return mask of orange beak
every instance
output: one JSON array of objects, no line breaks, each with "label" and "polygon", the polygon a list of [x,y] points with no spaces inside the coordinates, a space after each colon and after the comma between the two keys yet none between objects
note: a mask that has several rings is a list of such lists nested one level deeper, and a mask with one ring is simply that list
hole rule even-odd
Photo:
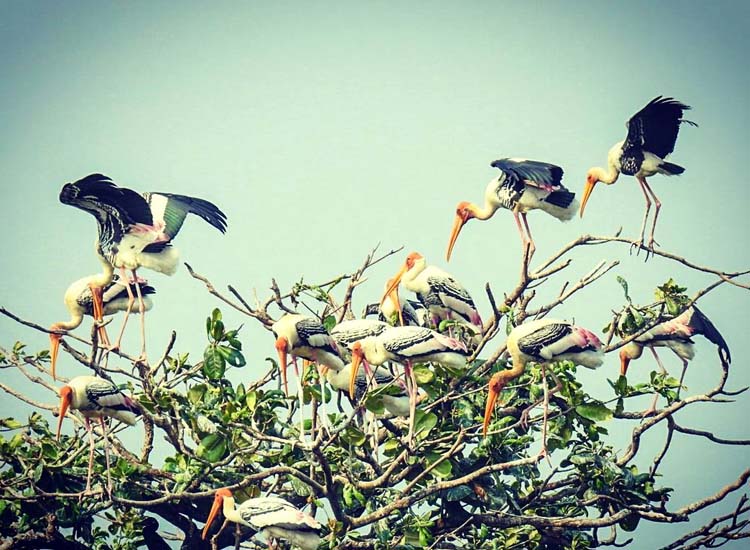
[{"label": "orange beak", "polygon": [[584,190],[583,198],[581,204],[579,215],[582,219],[585,207],[594,188],[596,182],[591,180],[587,180]]},{"label": "orange beak", "polygon": [[[51,372],[54,381],[56,379],[56,364],[59,352],[59,345],[63,335],[59,334],[49,333],[50,344]],[[49,330],[57,330],[56,325],[52,325]]]},{"label": "orange beak", "polygon": [[458,214],[455,217],[448,245],[446,257],[446,261],[450,261],[451,256],[453,248],[462,228],[468,219]]},{"label": "orange beak", "polygon": [[383,300],[390,298],[390,299],[396,308],[398,312],[400,325],[404,325],[403,315],[398,292],[398,284],[391,286],[394,280],[392,279],[388,281],[388,289],[391,292],[387,292]]},{"label": "orange beak", "polygon": [[210,527],[213,521],[217,515],[223,503],[224,496],[217,493],[214,500],[210,513],[207,519],[204,527],[202,533],[202,539],[205,540]]},{"label": "orange beak", "polygon": [[355,384],[360,364],[365,361],[364,355],[360,343],[356,342],[352,348],[352,364],[349,388],[349,391],[351,399],[355,399]]},{"label": "orange beak", "polygon": [[284,388],[285,395],[289,395],[288,391],[287,370],[287,352],[288,340],[282,336],[277,338],[275,345],[279,359],[279,367]]},{"label": "orange beak", "polygon": [[504,386],[504,383],[500,374],[502,373],[497,373],[492,376],[488,385],[488,394],[485,411],[483,426],[483,436],[486,436],[489,424],[490,424],[495,405],[501,390]]},{"label": "orange beak", "polygon": [[621,366],[620,369],[620,375],[625,377],[631,360],[631,359],[622,353],[620,355]]},{"label": "orange beak", "polygon": [[[403,318],[399,299],[398,298],[398,289],[401,279],[409,268],[405,263],[395,277],[391,279],[391,281],[382,298],[381,297],[380,305],[382,306],[386,299],[390,298],[396,302],[399,313],[399,318],[402,325],[403,325]],[[395,292],[395,298],[393,297]]]},{"label": "orange beak", "polygon": [[72,402],[72,388],[66,385],[61,388],[59,393],[61,398],[57,431],[56,435],[56,439],[59,440],[61,429],[62,423],[67,411],[70,406]]}]

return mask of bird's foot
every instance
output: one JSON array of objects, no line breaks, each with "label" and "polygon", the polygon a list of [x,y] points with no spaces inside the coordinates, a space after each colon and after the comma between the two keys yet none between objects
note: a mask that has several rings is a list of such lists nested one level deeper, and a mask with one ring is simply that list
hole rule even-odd
[{"label": "bird's foot", "polygon": [[526,407],[521,413],[519,420],[519,425],[523,430],[527,430],[529,426],[529,418],[532,408],[533,407]]},{"label": "bird's foot", "polygon": [[639,255],[640,252],[643,247],[643,240],[642,238],[634,242],[633,240],[631,243],[629,252],[631,256],[634,250],[636,251],[636,255]]},{"label": "bird's foot", "polygon": [[652,406],[643,413],[641,420],[641,422],[645,421],[648,417],[653,416],[655,416],[657,413],[656,407],[652,405]]}]

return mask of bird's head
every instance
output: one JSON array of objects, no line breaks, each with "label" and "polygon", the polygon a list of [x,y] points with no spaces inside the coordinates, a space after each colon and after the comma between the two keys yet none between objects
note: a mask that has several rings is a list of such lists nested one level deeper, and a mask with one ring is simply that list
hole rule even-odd
[{"label": "bird's head", "polygon": [[209,515],[206,521],[202,534],[202,538],[204,541],[212,523],[222,506],[225,498],[234,498],[230,490],[226,488],[221,488],[216,491],[213,504]]},{"label": "bird's head", "polygon": [[68,409],[71,405],[73,400],[73,390],[71,386],[65,385],[59,389],[60,401],[59,415],[56,435],[56,439],[59,440],[63,420]]},{"label": "bird's head", "polygon": [[351,365],[352,365],[350,377],[349,389],[350,397],[354,400],[355,394],[355,384],[360,364],[366,363],[365,355],[362,343],[361,341],[357,341],[352,345],[351,350],[352,358]]},{"label": "bird's head", "polygon": [[642,346],[633,341],[631,341],[620,349],[619,356],[621,365],[620,370],[620,376],[626,376],[630,362],[634,359],[638,359],[641,355],[643,350]]},{"label": "bird's head", "polygon": [[285,394],[288,394],[287,369],[287,356],[289,348],[289,342],[287,338],[283,336],[278,336],[275,342],[275,347],[277,351],[279,359],[279,367],[284,387]]},{"label": "bird's head", "polygon": [[579,212],[580,217],[583,217],[584,210],[588,200],[596,184],[601,181],[608,182],[602,179],[603,174],[601,168],[591,168],[587,173],[587,177],[582,200]]},{"label": "bird's head", "polygon": [[456,215],[452,229],[447,250],[446,260],[450,261],[452,250],[463,226],[471,219],[476,217],[474,210],[474,205],[466,201],[463,201],[457,204]]},{"label": "bird's head", "polygon": [[506,381],[501,370],[501,372],[496,373],[492,376],[488,385],[488,392],[483,425],[483,436],[486,436],[496,402],[500,393],[506,384]]}]

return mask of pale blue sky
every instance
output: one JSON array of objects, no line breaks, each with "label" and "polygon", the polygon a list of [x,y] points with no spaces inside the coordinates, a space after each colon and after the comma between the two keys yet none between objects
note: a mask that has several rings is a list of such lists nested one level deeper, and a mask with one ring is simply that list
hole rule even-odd
[{"label": "pale blue sky", "polygon": [[[272,276],[284,287],[301,276],[316,282],[356,268],[372,245],[421,251],[430,262],[448,269],[472,291],[485,316],[489,309],[482,290],[488,280],[499,295],[516,284],[520,246],[511,214],[501,211],[491,222],[473,222],[463,231],[449,266],[442,261],[457,201],[480,201],[495,158],[520,155],[563,165],[566,185],[580,193],[588,167],[604,165],[609,147],[625,137],[625,120],[656,95],[671,95],[695,108],[688,115],[701,126],[683,128],[672,160],[688,168],[681,178],[654,177],[653,188],[664,204],[656,238],[669,250],[727,270],[747,268],[750,191],[743,168],[748,155],[748,2],[491,2],[426,4],[297,2],[251,3],[5,3],[0,10],[0,175],[4,199],[3,266],[0,303],[23,316],[46,325],[66,317],[61,296],[69,283],[100,268],[91,250],[96,228],[90,216],[57,203],[62,184],[99,170],[124,186],[199,196],[217,203],[228,215],[230,229],[224,238],[197,218],[189,221],[176,241],[185,259],[220,286],[232,283],[248,297],[265,296]],[[628,278],[635,301],[648,302],[653,288],[671,275],[694,291],[711,281],[657,258],[647,264],[628,256],[624,246],[577,252],[569,277],[580,277],[601,259],[622,259],[621,267],[557,312],[599,332],[623,298],[615,274]],[[644,201],[634,179],[624,178],[614,186],[595,190],[584,219],[562,224],[542,214],[529,215],[541,259],[582,232],[610,233],[623,224],[626,236],[638,232]],[[158,354],[173,327],[179,333],[177,349],[200,354],[204,346],[203,319],[216,302],[182,269],[173,278],[143,273],[158,290],[148,322],[152,354]],[[673,502],[682,503],[733,479],[748,462],[745,449],[721,448],[676,436],[676,452],[667,460],[665,484],[678,487]],[[727,287],[718,289],[700,303],[726,336],[735,358],[732,387],[750,384],[745,362],[748,293]],[[687,411],[679,420],[732,437],[747,437],[747,396],[735,404]],[[243,333],[249,363],[241,376],[252,378],[265,367],[261,359],[274,353],[271,338],[250,321],[225,311],[230,324],[247,323]],[[692,391],[711,386],[719,369],[714,349],[701,340],[696,360],[686,379]],[[384,279],[396,271],[401,258],[373,270],[357,301],[356,310],[379,295]],[[618,361],[612,356],[600,372],[581,374],[588,390],[603,398],[612,396],[604,378],[616,378]],[[3,346],[21,338],[37,349],[47,340],[0,318]],[[655,544],[665,543],[691,526],[648,527]],[[58,369],[64,376],[84,373],[64,357]],[[653,366],[646,356],[630,372],[647,374]],[[550,297],[559,286],[539,290]],[[7,382],[25,388],[12,374]]]}]

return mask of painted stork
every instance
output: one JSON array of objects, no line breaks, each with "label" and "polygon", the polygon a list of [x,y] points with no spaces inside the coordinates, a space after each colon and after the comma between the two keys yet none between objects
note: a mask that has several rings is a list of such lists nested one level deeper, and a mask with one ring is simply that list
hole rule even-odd
[{"label": "painted stork", "polygon": [[[689,361],[693,359],[695,355],[694,343],[691,337],[697,335],[703,335],[711,342],[716,345],[721,362],[727,365],[731,363],[731,355],[727,343],[712,322],[694,304],[676,317],[655,326],[621,348],[619,355],[621,364],[620,376],[626,376],[630,361],[641,357],[644,348],[649,348],[653,354],[661,371],[666,372],[656,351],[655,347],[666,347],[673,351],[682,361],[683,367],[679,383],[681,388]],[[658,393],[648,411],[654,412]]]},{"label": "painted stork", "polygon": [[419,300],[427,309],[433,318],[433,322],[437,325],[441,319],[457,318],[469,325],[476,334],[481,334],[482,328],[481,318],[472,298],[466,289],[451,275],[435,266],[427,265],[424,257],[416,252],[412,252],[407,257],[401,270],[397,273],[382,299],[381,303],[385,301],[393,290],[398,288],[399,284],[403,281],[405,287],[417,294]]},{"label": "painted stork", "polygon": [[413,362],[430,362],[449,367],[462,368],[466,365],[466,359],[469,354],[465,345],[457,340],[425,327],[402,326],[390,328],[378,336],[366,338],[354,343],[351,348],[352,356],[352,368],[349,388],[350,396],[354,398],[359,365],[363,363],[367,366],[379,366],[388,361],[393,361],[404,365],[406,388],[410,399],[409,441],[413,432],[418,387],[412,367]]},{"label": "painted stork", "polygon": [[[546,453],[546,427],[548,396],[546,377],[546,365],[558,361],[570,361],[578,365],[593,369],[600,367],[603,362],[603,345],[597,336],[589,330],[565,321],[549,319],[541,319],[525,323],[514,328],[507,338],[506,345],[512,361],[512,368],[497,372],[490,379],[483,426],[483,435],[486,436],[498,396],[508,382],[520,376],[529,362],[538,363],[542,369],[542,381],[545,393],[544,406],[544,417],[542,434],[543,442],[543,453]],[[558,387],[562,386],[558,380]]]},{"label": "painted stork", "polygon": [[665,160],[674,149],[680,125],[684,123],[697,126],[694,122],[682,118],[683,112],[692,108],[672,98],[659,96],[652,100],[629,120],[627,124],[628,132],[625,140],[615,144],[608,153],[608,167],[606,171],[599,167],[591,168],[588,172],[580,213],[581,218],[588,200],[597,182],[602,182],[608,185],[616,182],[620,174],[635,176],[640,185],[646,200],[646,207],[640,233],[640,239],[635,243],[640,250],[644,240],[646,224],[651,206],[651,199],[655,204],[655,213],[646,250],[653,250],[655,229],[661,203],[649,186],[646,178],[658,174],[671,176],[684,173],[683,167]]},{"label": "painted stork", "polygon": [[122,393],[113,383],[95,376],[79,376],[73,378],[65,385],[59,389],[60,400],[60,407],[56,438],[59,440],[63,420],[68,409],[77,410],[84,416],[84,423],[89,435],[90,447],[89,461],[85,493],[90,492],[91,477],[93,468],[94,446],[93,430],[89,420],[95,418],[99,419],[103,435],[107,470],[107,492],[111,497],[112,487],[109,453],[109,445],[104,417],[110,417],[130,425],[134,425],[136,421],[136,416],[140,414],[139,407],[135,401]]},{"label": "painted stork", "polygon": [[421,302],[413,300],[400,300],[397,286],[391,289],[394,279],[388,279],[384,289],[386,296],[381,303],[368,304],[365,309],[363,316],[378,315],[378,319],[391,325],[399,324],[404,325],[419,326],[423,326],[427,323],[428,313],[425,307]]},{"label": "painted stork", "polygon": [[[142,267],[173,276],[177,268],[180,253],[171,244],[182,226],[188,214],[196,214],[224,234],[227,226],[226,215],[213,204],[205,200],[176,194],[149,192],[141,194],[130,189],[119,187],[109,178],[101,174],[92,174],[72,183],[63,185],[59,198],[61,202],[88,212],[96,218],[98,228],[97,253],[114,268],[119,268],[122,278],[126,278],[125,270],[131,270],[136,284],[136,291],[141,317],[142,352],[140,357],[145,358],[145,303],[139,290],[137,269]],[[101,285],[109,281],[106,269],[102,279],[92,281],[95,319],[101,322]]]},{"label": "painted stork", "polygon": [[331,329],[330,335],[337,343],[340,356],[347,360],[351,358],[350,346],[355,342],[371,336],[377,336],[381,334],[391,326],[384,321],[369,319],[353,319],[340,322]]},{"label": "painted stork", "polygon": [[[60,342],[64,334],[56,331],[68,332],[76,328],[82,323],[84,315],[94,316],[94,302],[91,281],[97,279],[101,276],[97,274],[79,279],[70,285],[64,294],[64,302],[71,316],[70,321],[62,321],[55,323],[50,326],[50,341],[51,371],[53,377],[56,381],[56,365]],[[132,307],[132,296],[135,291],[135,285],[132,281],[127,283],[130,287],[130,293],[118,275],[114,275],[113,280],[100,287],[103,306],[102,315],[112,315],[118,312],[125,311]],[[151,286],[141,284],[140,291],[144,298],[145,311],[150,310],[153,304],[148,296],[155,293],[155,289]],[[108,338],[103,325],[100,329],[100,340],[108,346]],[[114,347],[118,349],[125,327],[124,322]],[[147,283],[144,279],[139,283]]]},{"label": "painted stork", "polygon": [[259,533],[267,539],[269,549],[273,549],[271,543],[272,539],[283,539],[304,550],[316,550],[320,542],[320,534],[321,524],[311,516],[303,512],[285,500],[278,497],[265,497],[251,498],[235,506],[235,500],[231,491],[225,488],[221,488],[216,491],[212,507],[202,532],[202,537],[205,541],[211,525],[221,509],[226,520],[231,522],[249,527]]},{"label": "painted stork", "polygon": [[447,249],[446,260],[450,261],[453,248],[463,226],[471,219],[488,220],[500,207],[512,211],[521,239],[524,251],[528,250],[529,258],[534,253],[535,246],[526,217],[530,210],[539,209],[562,221],[568,221],[574,216],[578,206],[575,195],[562,185],[563,169],[556,165],[538,161],[505,158],[494,161],[491,166],[500,169],[500,175],[490,181],[485,190],[483,207],[465,201],[458,203],[454,222]]},{"label": "painted stork", "polygon": [[[397,379],[383,368],[376,368],[372,377],[374,384],[370,384],[370,378],[363,373],[358,373],[355,377],[353,401],[357,404],[364,398],[370,386],[393,386],[402,390],[395,394],[385,394],[381,396],[385,409],[395,416],[408,417],[410,413],[409,402],[409,396],[405,386],[399,384]],[[352,375],[352,365],[351,362],[338,372],[326,368],[325,376],[331,386],[342,392],[349,392]]]}]

